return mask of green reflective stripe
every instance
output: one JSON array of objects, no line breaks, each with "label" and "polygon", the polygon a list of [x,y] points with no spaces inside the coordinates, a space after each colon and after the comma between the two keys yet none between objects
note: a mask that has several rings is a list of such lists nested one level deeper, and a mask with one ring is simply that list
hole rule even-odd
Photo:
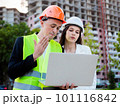
[{"label": "green reflective stripe", "polygon": [[41,78],[41,73],[40,73],[37,71],[32,71],[34,72],[30,72],[24,75],[25,76],[31,76],[39,78]]},{"label": "green reflective stripe", "polygon": [[16,88],[24,90],[41,90],[41,88],[36,86],[26,84],[17,82],[14,83],[14,88]]},{"label": "green reflective stripe", "polygon": [[46,79],[46,73],[42,73],[42,78],[45,79]]}]

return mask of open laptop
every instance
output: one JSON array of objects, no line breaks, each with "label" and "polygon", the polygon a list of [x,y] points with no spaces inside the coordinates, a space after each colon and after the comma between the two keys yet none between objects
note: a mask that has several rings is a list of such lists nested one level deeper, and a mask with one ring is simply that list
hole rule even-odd
[{"label": "open laptop", "polygon": [[93,84],[93,80],[96,69],[97,61],[98,57],[97,55],[83,54],[75,54],[59,53],[50,53],[49,58],[48,65],[47,69],[46,80],[42,81],[40,79],[40,82],[47,86],[62,86],[62,85],[67,83],[68,81],[70,85],[73,83],[76,85],[74,86],[91,86]]}]

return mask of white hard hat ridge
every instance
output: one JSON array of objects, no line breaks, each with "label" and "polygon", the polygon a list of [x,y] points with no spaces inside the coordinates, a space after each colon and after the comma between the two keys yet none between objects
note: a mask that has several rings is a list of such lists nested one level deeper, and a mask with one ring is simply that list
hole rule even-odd
[{"label": "white hard hat ridge", "polygon": [[84,33],[84,30],[83,23],[80,18],[74,16],[70,18],[69,18],[63,26],[70,25],[68,24],[76,25],[81,28],[83,33]]}]

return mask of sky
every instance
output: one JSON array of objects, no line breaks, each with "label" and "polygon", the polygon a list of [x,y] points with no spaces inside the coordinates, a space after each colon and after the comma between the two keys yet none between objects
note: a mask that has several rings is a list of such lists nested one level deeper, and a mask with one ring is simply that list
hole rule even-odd
[{"label": "sky", "polygon": [[[27,8],[24,6],[27,6],[27,4],[26,0],[0,0],[0,6],[4,6],[10,8],[16,8],[21,12],[26,13],[27,12]],[[21,1],[25,1],[23,2],[25,3],[23,7],[21,5]]]}]

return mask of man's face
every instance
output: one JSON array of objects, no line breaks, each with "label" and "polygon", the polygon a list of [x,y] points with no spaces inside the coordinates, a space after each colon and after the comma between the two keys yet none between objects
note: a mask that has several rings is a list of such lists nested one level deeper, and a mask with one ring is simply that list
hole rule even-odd
[{"label": "man's face", "polygon": [[49,36],[49,39],[53,39],[57,34],[59,30],[60,26],[61,28],[62,22],[61,21],[54,19],[48,19],[47,21],[43,21],[42,29],[44,34],[44,35]]}]

